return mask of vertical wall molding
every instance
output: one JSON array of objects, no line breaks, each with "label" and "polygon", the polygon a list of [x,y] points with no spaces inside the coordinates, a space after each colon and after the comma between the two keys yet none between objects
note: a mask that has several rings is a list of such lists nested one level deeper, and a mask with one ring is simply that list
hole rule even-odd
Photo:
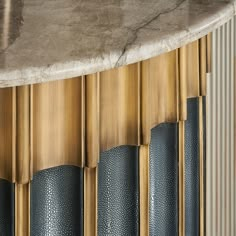
[{"label": "vertical wall molding", "polygon": [[[207,235],[226,236],[235,236],[235,189],[235,163],[235,129],[234,125],[235,117],[235,64],[234,66],[236,36],[235,38],[235,18],[231,20],[213,32],[211,36],[212,42],[212,47],[209,58],[212,58],[212,67],[211,78],[208,78],[207,87],[208,92],[207,97],[207,172],[207,183],[206,222],[206,229]],[[209,35],[207,40],[210,40]]]}]

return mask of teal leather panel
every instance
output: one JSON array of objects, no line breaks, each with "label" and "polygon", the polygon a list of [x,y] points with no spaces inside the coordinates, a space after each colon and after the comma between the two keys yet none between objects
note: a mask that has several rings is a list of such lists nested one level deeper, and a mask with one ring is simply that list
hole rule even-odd
[{"label": "teal leather panel", "polygon": [[112,149],[101,154],[98,170],[98,235],[101,236],[109,235],[130,236],[134,236],[139,235],[139,166],[138,147],[128,146],[121,146]]},{"label": "teal leather panel", "polygon": [[31,236],[79,236],[83,235],[83,169],[71,166],[61,166],[41,171],[35,174],[31,186]]},{"label": "teal leather panel", "polygon": [[199,103],[198,98],[192,98],[187,100],[187,108],[188,112],[187,115],[187,119],[185,127],[185,220],[186,218],[185,226],[186,226],[185,230],[186,236],[199,236],[199,196],[200,198],[199,189],[199,116]]},{"label": "teal leather panel", "polygon": [[150,153],[150,207],[149,211],[150,217],[149,227],[150,231],[150,236],[173,236],[178,235],[178,131],[177,124],[165,123],[158,126],[153,129],[151,134]]},{"label": "teal leather panel", "polygon": [[3,236],[13,236],[14,234],[14,184],[2,179],[0,179],[0,235]]}]

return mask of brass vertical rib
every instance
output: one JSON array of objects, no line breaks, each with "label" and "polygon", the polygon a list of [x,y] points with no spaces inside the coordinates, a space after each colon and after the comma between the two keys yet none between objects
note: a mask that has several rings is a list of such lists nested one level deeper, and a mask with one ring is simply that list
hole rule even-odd
[{"label": "brass vertical rib", "polygon": [[30,108],[30,119],[29,117],[30,121],[30,161],[29,166],[30,164],[29,169],[30,167],[29,171],[31,179],[32,181],[33,173],[33,131],[34,133],[33,126],[33,101],[34,97],[33,90],[33,85],[30,85],[30,106],[29,104]]},{"label": "brass vertical rib", "polygon": [[86,88],[86,96],[85,94],[86,100],[86,149],[86,166],[90,168],[95,168],[97,165],[99,158],[100,149],[99,146],[99,107],[100,103],[99,94],[99,73],[95,74],[94,74],[86,76],[85,84]]},{"label": "brass vertical rib", "polygon": [[197,97],[199,96],[200,92],[200,46],[200,42],[201,41],[197,40],[193,42],[188,44],[189,45],[184,46],[182,55],[180,55],[181,59],[181,64],[180,73],[182,70],[182,76],[185,76],[181,79],[185,82],[186,80],[186,89],[187,89],[186,93],[188,98]]},{"label": "brass vertical rib", "polygon": [[185,150],[184,146],[185,144],[184,138],[185,134],[185,123],[184,121],[180,121],[179,124],[179,236],[185,236]]},{"label": "brass vertical rib", "polygon": [[8,180],[11,182],[15,182],[15,147],[16,147],[15,143],[15,139],[16,125],[15,127],[16,119],[15,117],[16,113],[16,103],[15,88],[1,88],[0,91],[0,178]]},{"label": "brass vertical rib", "polygon": [[30,236],[30,184],[15,184],[15,235],[18,236]]},{"label": "brass vertical rib", "polygon": [[[236,142],[236,55],[234,58],[234,142]],[[236,145],[234,145],[234,176],[234,204],[233,208],[234,212],[234,220],[236,220]],[[234,235],[236,235],[236,225],[234,225]],[[235,23],[235,28],[236,28],[236,25]],[[235,19],[236,21],[236,16]],[[235,33],[236,35],[236,31]],[[236,48],[236,45],[235,46]]]},{"label": "brass vertical rib", "polygon": [[139,164],[139,168],[140,190],[140,236],[149,236],[149,145],[143,145],[141,146],[140,147]]},{"label": "brass vertical rib", "polygon": [[207,70],[206,68],[207,72],[207,73],[211,73],[212,69],[212,33],[210,33],[206,36],[207,38]]},{"label": "brass vertical rib", "polygon": [[84,235],[87,236],[96,236],[97,234],[97,188],[98,182],[97,184],[98,167],[94,168],[89,168],[85,167],[84,170]]},{"label": "brass vertical rib", "polygon": [[15,182],[16,180],[16,87],[12,88],[12,182]]},{"label": "brass vertical rib", "polygon": [[150,143],[151,134],[150,129],[151,125],[150,120],[150,93],[148,93],[150,84],[149,74],[150,70],[148,66],[145,65],[148,64],[148,61],[144,61],[146,62],[141,62],[139,65],[140,73],[141,81],[140,79],[141,87],[141,133],[141,142],[142,144],[146,144]]},{"label": "brass vertical rib", "polygon": [[30,91],[29,86],[22,86],[16,88],[16,138],[17,136],[16,145],[16,182],[20,184],[24,184],[29,182],[30,178]]},{"label": "brass vertical rib", "polygon": [[179,49],[179,89],[179,115],[180,115],[179,119],[182,120],[182,121],[187,119],[187,46],[184,46]]},{"label": "brass vertical rib", "polygon": [[200,68],[200,96],[205,96],[206,94],[206,85],[207,61],[207,37],[204,37],[199,40],[200,46],[200,64],[199,62]]},{"label": "brass vertical rib", "polygon": [[200,172],[200,236],[204,236],[204,227],[205,223],[204,208],[204,170],[204,155],[203,148],[204,150],[203,135],[203,98],[201,97],[199,97],[199,154]]},{"label": "brass vertical rib", "polygon": [[16,88],[16,148],[16,157],[15,161],[16,167],[16,173],[15,196],[15,232],[16,236],[30,236],[29,227],[29,222],[30,218],[29,211],[29,200],[30,202],[29,193],[30,169],[30,86],[22,86]]},{"label": "brass vertical rib", "polygon": [[[236,142],[236,55],[234,58],[234,142]],[[234,145],[234,176],[234,204],[233,208],[234,212],[234,220],[236,220],[236,145]],[[236,233],[236,225],[234,225],[234,236]],[[236,27],[236,24],[235,25]],[[235,30],[236,32],[236,29]],[[236,45],[235,46],[236,48]]]}]

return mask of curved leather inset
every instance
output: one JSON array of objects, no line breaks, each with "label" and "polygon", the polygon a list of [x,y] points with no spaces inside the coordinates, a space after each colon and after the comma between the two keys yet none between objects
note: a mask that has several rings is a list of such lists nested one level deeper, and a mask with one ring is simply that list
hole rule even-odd
[{"label": "curved leather inset", "polygon": [[98,235],[101,236],[109,235],[130,236],[139,235],[139,166],[138,147],[130,146],[121,146],[112,149],[101,154],[100,161],[98,168]]},{"label": "curved leather inset", "polygon": [[185,129],[185,220],[186,218],[185,226],[186,224],[185,232],[187,236],[199,236],[199,209],[200,211],[199,200],[200,195],[199,192],[200,188],[199,187],[199,119],[198,115],[199,107],[198,98],[192,98],[188,100],[187,104],[188,114]]},{"label": "curved leather inset", "polygon": [[2,179],[0,179],[0,235],[3,236],[13,236],[14,234],[14,184]]},{"label": "curved leather inset", "polygon": [[72,166],[61,166],[38,172],[34,175],[31,186],[31,236],[79,236],[83,235],[83,169]]},{"label": "curved leather inset", "polygon": [[178,235],[178,142],[178,131],[177,124],[166,123],[159,125],[153,129],[151,133],[150,154],[150,210],[149,208],[150,216],[150,221],[149,225],[150,231],[150,236],[173,236]]}]

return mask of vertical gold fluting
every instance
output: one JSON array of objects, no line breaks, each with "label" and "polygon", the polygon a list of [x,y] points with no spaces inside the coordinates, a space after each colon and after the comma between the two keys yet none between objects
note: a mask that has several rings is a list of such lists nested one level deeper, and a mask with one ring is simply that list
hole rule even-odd
[{"label": "vertical gold fluting", "polygon": [[27,86],[16,87],[16,138],[17,136],[16,143],[16,182],[19,184],[24,184],[29,182],[30,180],[30,88],[31,87]]},{"label": "vertical gold fluting", "polygon": [[90,168],[92,168],[96,167],[99,159],[100,148],[99,147],[100,143],[99,142],[100,135],[99,134],[99,107],[100,103],[99,92],[99,73],[95,74],[94,74],[87,76],[85,81],[86,93],[85,97],[86,101],[86,107],[85,111],[86,115],[85,121],[86,119],[86,130],[85,134],[86,138],[86,146],[85,150],[86,154],[86,166]]},{"label": "vertical gold fluting", "polygon": [[16,129],[15,125],[16,121],[15,114],[16,116],[16,101],[15,88],[1,88],[0,91],[0,178],[6,179],[13,182],[15,181],[15,146],[16,148],[15,141],[16,134],[15,136]]},{"label": "vertical gold fluting", "polygon": [[204,151],[203,153],[204,148],[204,144],[203,139],[204,141],[203,132],[203,98],[201,97],[199,97],[199,153],[200,179],[200,236],[204,236],[204,223],[205,225],[204,207],[205,203],[204,202]]},{"label": "vertical gold fluting", "polygon": [[[234,142],[236,142],[236,55],[234,55],[234,133]],[[234,220],[236,220],[236,145],[234,145],[234,158],[233,156],[234,168],[233,174],[234,180],[234,210],[233,208],[234,214]],[[234,223],[234,228],[233,230],[235,236],[236,234],[236,226]],[[235,23],[235,29],[236,27],[236,22]],[[235,21],[236,21],[236,17],[235,16]],[[236,45],[235,46],[236,48]],[[236,49],[235,50],[236,52]]]},{"label": "vertical gold fluting", "polygon": [[148,144],[150,141],[150,130],[157,125],[166,122],[177,122],[179,119],[179,113],[178,94],[179,90],[178,81],[178,50],[175,50],[147,60],[146,60],[141,63],[141,115],[142,144]]},{"label": "vertical gold fluting", "polygon": [[200,51],[199,49],[200,45],[199,40],[197,40],[183,47],[183,52],[184,53],[180,54],[181,59],[180,64],[181,65],[180,70],[181,71],[187,74],[183,74],[182,72],[182,76],[185,76],[186,84],[186,89],[187,89],[186,93],[188,98],[194,97],[198,97],[200,94],[200,59],[199,61],[200,55]]},{"label": "vertical gold fluting", "polygon": [[140,145],[140,99],[139,66],[138,63],[125,66],[100,73],[100,79],[99,77],[100,85],[100,148],[102,152],[116,146],[125,145]]},{"label": "vertical gold fluting", "polygon": [[30,184],[15,184],[15,235],[18,236],[30,236]]},{"label": "vertical gold fluting", "polygon": [[149,145],[141,145],[139,153],[140,153],[139,158],[139,167],[140,197],[140,236],[149,236]]},{"label": "vertical gold fluting", "polygon": [[206,36],[207,40],[206,38],[207,42],[207,73],[211,73],[212,69],[212,33],[210,33]]},{"label": "vertical gold fluting", "polygon": [[207,67],[207,37],[204,37],[199,40],[200,46],[200,96],[205,96],[206,94],[206,85]]},{"label": "vertical gold fluting", "polygon": [[185,146],[184,148],[185,143],[184,139],[185,133],[185,122],[183,121],[179,121],[179,236],[185,236],[185,170]]},{"label": "vertical gold fluting", "polygon": [[84,170],[84,235],[87,236],[96,236],[97,234],[97,198],[98,186],[97,188],[98,182],[97,184],[98,179],[97,174],[98,176],[98,167],[94,168],[89,168],[85,167]]},{"label": "vertical gold fluting", "polygon": [[141,94],[140,92],[141,100],[141,143],[144,144],[148,144],[150,143],[151,135],[151,129],[150,131],[151,124],[150,109],[151,109],[149,104],[150,100],[150,78],[149,80],[150,74],[149,76],[150,68],[149,63],[146,61],[143,62],[139,63],[139,69],[141,76]]},{"label": "vertical gold fluting", "polygon": [[15,236],[30,236],[29,227],[29,222],[30,218],[29,211],[29,200],[30,202],[29,193],[30,169],[30,86],[22,86],[16,88],[16,173],[15,196],[15,212],[16,210],[15,219]]},{"label": "vertical gold fluting", "polygon": [[187,48],[188,47],[184,46],[179,49],[179,117],[180,115],[179,119],[182,120],[182,121],[187,119]]},{"label": "vertical gold fluting", "polygon": [[31,99],[31,129],[33,129],[31,140],[32,153],[33,159],[33,171],[34,173],[40,170],[61,165],[72,165],[82,167],[84,166],[84,110],[84,94],[85,90],[84,85],[84,78],[81,77],[71,79],[51,82],[33,85],[31,89],[33,96]]}]

